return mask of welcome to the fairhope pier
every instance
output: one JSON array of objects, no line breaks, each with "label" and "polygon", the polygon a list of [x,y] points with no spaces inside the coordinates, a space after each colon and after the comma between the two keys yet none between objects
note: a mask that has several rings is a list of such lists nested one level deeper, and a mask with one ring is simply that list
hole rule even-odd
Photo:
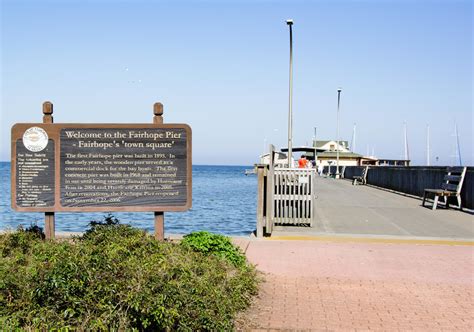
[{"label": "welcome to the fairhope pier", "polygon": [[[185,124],[163,124],[161,104],[157,103],[154,108],[154,124],[54,124],[52,120],[52,103],[45,102],[43,109],[45,115],[43,123],[31,123],[15,124],[12,129],[12,206],[16,211],[31,212],[45,212],[49,217],[50,236],[54,237],[54,213],[64,211],[130,211],[134,212],[143,211],[155,212],[160,217],[159,224],[163,227],[163,211],[184,211],[190,209],[192,202],[192,171],[191,128]],[[161,238],[163,230],[159,230]]]}]

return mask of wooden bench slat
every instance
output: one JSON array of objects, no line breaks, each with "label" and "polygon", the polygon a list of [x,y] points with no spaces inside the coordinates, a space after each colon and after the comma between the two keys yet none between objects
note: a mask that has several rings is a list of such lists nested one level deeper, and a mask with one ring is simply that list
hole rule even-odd
[{"label": "wooden bench slat", "polygon": [[447,167],[447,172],[452,173],[463,173],[464,169],[464,167],[459,167],[460,166],[456,167]]},{"label": "wooden bench slat", "polygon": [[441,186],[442,189],[449,191],[457,192],[458,186],[459,185],[448,183],[443,183]]},{"label": "wooden bench slat", "polygon": [[445,175],[444,177],[444,181],[447,181],[460,182],[461,178],[461,176],[459,175]]},{"label": "wooden bench slat", "polygon": [[442,193],[445,191],[442,189],[424,189],[425,192],[428,192],[438,194]]},{"label": "wooden bench slat", "polygon": [[456,192],[443,190],[441,189],[425,189],[425,194],[426,192],[435,194],[439,196],[457,196]]}]

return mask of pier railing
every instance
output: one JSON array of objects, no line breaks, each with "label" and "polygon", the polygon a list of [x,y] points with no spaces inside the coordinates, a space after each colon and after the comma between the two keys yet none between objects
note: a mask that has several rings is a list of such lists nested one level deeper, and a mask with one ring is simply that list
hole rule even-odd
[{"label": "pier railing", "polygon": [[275,168],[271,160],[269,165],[256,165],[258,182],[257,223],[257,236],[260,237],[265,234],[271,234],[274,226],[312,226],[315,213],[315,207],[316,187],[315,183],[317,174],[315,169],[283,168]]},{"label": "pier railing", "polygon": [[[407,167],[399,166],[370,166],[367,175],[367,184],[415,196],[422,197],[424,193],[424,189],[430,188],[435,189],[440,187],[446,174],[446,166],[411,166]],[[463,208],[474,209],[474,167],[467,167],[466,173],[461,191],[461,200]],[[344,174],[344,178],[351,179],[355,176],[359,175],[365,166],[346,166]]]}]

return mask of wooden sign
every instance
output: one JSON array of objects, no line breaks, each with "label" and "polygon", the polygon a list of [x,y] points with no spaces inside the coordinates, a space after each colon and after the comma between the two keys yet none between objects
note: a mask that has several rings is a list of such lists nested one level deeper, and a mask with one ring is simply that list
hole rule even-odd
[{"label": "wooden sign", "polygon": [[33,123],[14,125],[12,129],[12,207],[18,211],[44,212],[73,211],[184,211],[191,207],[192,187],[191,128],[184,124],[70,124]]}]

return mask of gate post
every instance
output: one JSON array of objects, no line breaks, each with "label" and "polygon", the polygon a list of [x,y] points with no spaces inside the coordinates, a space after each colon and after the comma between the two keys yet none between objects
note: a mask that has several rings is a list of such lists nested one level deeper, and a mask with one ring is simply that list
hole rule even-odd
[{"label": "gate post", "polygon": [[273,209],[274,205],[274,153],[275,147],[271,144],[269,148],[270,155],[269,156],[269,168],[267,174],[267,186],[266,191],[267,189],[266,200],[266,233],[271,234],[273,229],[273,225],[274,213]]},{"label": "gate post", "polygon": [[316,174],[317,172],[315,170],[310,173],[312,174],[311,177],[312,178],[311,185],[311,212],[310,210],[311,216],[310,227],[312,227],[315,225],[316,219]]},{"label": "gate post", "polygon": [[260,164],[255,165],[257,172],[257,182],[258,180],[257,188],[258,186],[257,193],[257,221],[256,238],[260,238],[264,236],[265,216],[264,217],[265,207],[265,177],[266,165]]}]

